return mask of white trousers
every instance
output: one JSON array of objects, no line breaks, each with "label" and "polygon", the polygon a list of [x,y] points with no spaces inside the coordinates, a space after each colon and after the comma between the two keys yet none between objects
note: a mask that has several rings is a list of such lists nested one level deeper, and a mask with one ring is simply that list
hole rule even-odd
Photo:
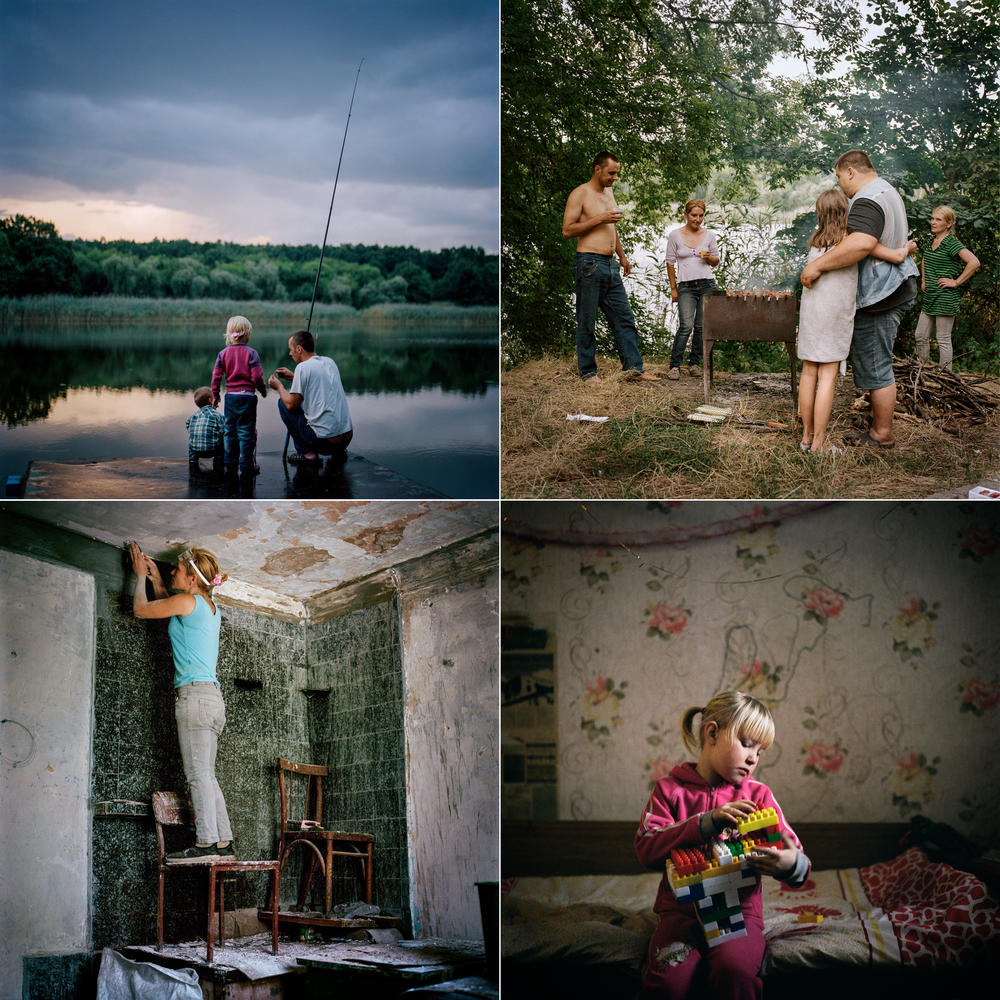
[{"label": "white trousers", "polygon": [[232,832],[224,797],[215,775],[215,769],[218,741],[225,725],[226,717],[224,701],[217,685],[210,682],[195,682],[175,689],[175,715],[183,767],[189,786],[194,810],[197,842],[201,844],[214,844],[232,840]]},{"label": "white trousers", "polygon": [[932,325],[936,325],[936,331],[935,335],[940,355],[939,362],[942,367],[952,370],[953,349],[952,342],[952,331],[956,316],[931,316],[921,311],[915,332],[918,357],[924,361],[929,360],[930,346],[930,336]]}]

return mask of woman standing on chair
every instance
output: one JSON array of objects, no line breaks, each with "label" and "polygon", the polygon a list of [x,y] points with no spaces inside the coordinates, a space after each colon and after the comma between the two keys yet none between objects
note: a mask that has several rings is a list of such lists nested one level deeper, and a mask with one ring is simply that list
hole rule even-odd
[{"label": "woman standing on chair", "polygon": [[[226,721],[225,707],[216,675],[221,618],[210,593],[226,579],[214,554],[196,547],[182,554],[171,574],[171,596],[156,565],[133,541],[129,549],[136,578],[133,607],[136,618],[170,619],[168,629],[174,664],[175,714],[183,767],[190,789],[195,817],[196,845],[167,856],[174,861],[218,860],[235,857],[231,829],[224,797],[215,775],[218,740]],[[151,581],[155,599],[147,599],[146,578]]]}]

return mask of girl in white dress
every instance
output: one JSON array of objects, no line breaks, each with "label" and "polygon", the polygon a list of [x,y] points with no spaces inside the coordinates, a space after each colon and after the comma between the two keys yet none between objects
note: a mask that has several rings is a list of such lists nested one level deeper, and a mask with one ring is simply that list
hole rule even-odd
[{"label": "girl in white dress", "polygon": [[[799,308],[798,357],[803,361],[799,389],[799,414],[803,424],[802,451],[841,454],[842,450],[828,443],[826,436],[840,364],[848,357],[852,341],[859,266],[855,263],[845,267],[824,272],[809,288],[803,287]],[[838,244],[847,235],[848,199],[839,187],[823,192],[816,201],[817,228],[809,240],[809,261],[814,260]],[[916,242],[910,241],[905,247],[894,249],[878,244],[871,252],[870,256],[900,264],[916,248]]]}]

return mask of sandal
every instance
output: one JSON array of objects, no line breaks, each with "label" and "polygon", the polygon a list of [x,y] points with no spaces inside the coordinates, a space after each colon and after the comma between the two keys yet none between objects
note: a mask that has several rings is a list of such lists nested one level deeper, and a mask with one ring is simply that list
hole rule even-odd
[{"label": "sandal", "polygon": [[895,442],[888,443],[884,444],[872,438],[868,432],[862,433],[853,433],[844,435],[844,443],[849,446],[861,446],[878,450],[890,450],[895,447]]}]

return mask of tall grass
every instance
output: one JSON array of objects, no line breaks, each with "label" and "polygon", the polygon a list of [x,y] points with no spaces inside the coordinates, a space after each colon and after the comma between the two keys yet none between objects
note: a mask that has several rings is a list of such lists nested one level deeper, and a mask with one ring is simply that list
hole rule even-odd
[{"label": "tall grass", "polygon": [[[249,316],[255,324],[279,324],[294,328],[304,327],[309,314],[309,303],[219,299],[167,299],[102,296],[84,298],[60,295],[49,295],[20,299],[0,299],[0,330],[37,326],[54,327],[65,325],[154,323],[160,325],[209,323],[218,324],[230,315],[241,314]],[[458,307],[447,304],[384,303],[360,310],[341,304],[316,303],[313,314],[313,327],[360,326],[424,326],[472,328],[497,328],[498,309],[493,306]]]},{"label": "tall grass", "polygon": [[[549,357],[507,370],[502,377],[501,412],[502,498],[683,499],[714,498],[790,498],[857,499],[882,497],[919,498],[953,490],[964,496],[968,486],[994,475],[1000,461],[1000,410],[983,423],[962,425],[956,434],[917,418],[895,421],[896,448],[887,452],[845,447],[840,455],[815,456],[799,449],[800,435],[792,417],[787,373],[769,381],[746,375],[718,373],[712,399],[734,409],[734,418],[719,425],[693,425],[686,416],[704,400],[702,379],[687,378],[651,384],[629,379],[614,361],[599,360],[600,385],[583,385],[571,361]],[[842,447],[846,433],[864,427],[864,419],[854,409],[854,385],[846,378],[838,383],[829,431],[830,441]],[[607,418],[605,423],[568,421],[566,416],[581,412]],[[786,428],[771,428],[751,422],[778,419],[788,424]]]}]

